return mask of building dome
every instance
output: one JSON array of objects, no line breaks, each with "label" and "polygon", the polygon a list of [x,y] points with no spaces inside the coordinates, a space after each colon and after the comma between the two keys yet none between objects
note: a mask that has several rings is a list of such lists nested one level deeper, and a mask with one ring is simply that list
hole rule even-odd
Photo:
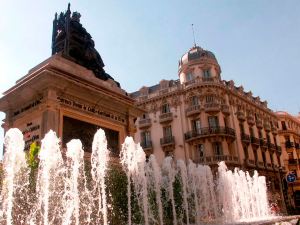
[{"label": "building dome", "polygon": [[205,50],[198,46],[193,46],[188,52],[183,55],[179,61],[179,68],[194,61],[196,62],[197,61],[207,60],[212,62],[218,64],[217,60],[215,56],[212,52]]}]

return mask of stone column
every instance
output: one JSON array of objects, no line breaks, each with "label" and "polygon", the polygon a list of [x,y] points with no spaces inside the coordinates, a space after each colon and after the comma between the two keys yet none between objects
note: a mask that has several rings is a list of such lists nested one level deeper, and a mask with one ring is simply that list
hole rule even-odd
[{"label": "stone column", "polygon": [[59,113],[56,90],[52,89],[47,89],[44,93],[44,104],[43,104],[45,108],[43,111],[42,116],[41,133],[42,137],[40,138],[44,138],[44,136],[50,129],[56,132],[57,136],[58,135],[59,127]]}]

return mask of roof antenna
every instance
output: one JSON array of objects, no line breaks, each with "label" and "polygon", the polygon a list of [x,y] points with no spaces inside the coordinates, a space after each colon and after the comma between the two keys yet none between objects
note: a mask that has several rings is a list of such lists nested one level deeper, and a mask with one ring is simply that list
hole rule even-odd
[{"label": "roof antenna", "polygon": [[196,47],[196,43],[195,39],[194,28],[193,24],[191,24],[192,28],[193,36],[194,43],[194,47]]}]

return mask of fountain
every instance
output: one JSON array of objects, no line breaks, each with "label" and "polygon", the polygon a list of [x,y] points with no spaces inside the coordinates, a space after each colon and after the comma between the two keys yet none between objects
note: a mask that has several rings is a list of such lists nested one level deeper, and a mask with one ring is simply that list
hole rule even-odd
[{"label": "fountain", "polygon": [[[27,166],[22,133],[17,129],[10,129],[5,136],[4,175],[0,201],[0,224],[10,225],[15,224],[46,225],[59,224],[67,225],[112,224],[111,219],[114,215],[123,213],[126,219],[117,224],[173,225],[182,224],[190,225],[211,224],[237,224],[249,221],[272,218],[268,203],[265,177],[258,176],[256,171],[252,177],[248,173],[238,169],[228,170],[224,162],[219,162],[218,173],[214,176],[209,166],[198,165],[190,161],[186,164],[183,160],[174,161],[171,157],[166,157],[160,167],[152,154],[147,160],[143,150],[139,144],[134,143],[133,138],[127,137],[122,147],[120,158],[119,173],[125,177],[124,182],[117,181],[114,185],[127,190],[127,203],[113,201],[113,195],[107,183],[110,177],[109,168],[109,153],[104,131],[99,129],[94,137],[90,162],[84,159],[84,152],[80,140],[73,140],[68,143],[66,151],[61,151],[59,139],[53,131],[48,132],[42,142],[41,149],[38,156],[39,160],[38,168],[32,173],[36,180],[30,180],[30,168]],[[117,212],[113,211],[118,207],[123,209]]]}]

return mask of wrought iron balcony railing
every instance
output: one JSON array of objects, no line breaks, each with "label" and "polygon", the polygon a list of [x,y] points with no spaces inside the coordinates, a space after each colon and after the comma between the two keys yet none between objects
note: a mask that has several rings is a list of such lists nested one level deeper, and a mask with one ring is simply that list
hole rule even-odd
[{"label": "wrought iron balcony railing", "polygon": [[257,138],[253,136],[250,136],[251,142],[251,144],[258,146],[260,145],[260,140]]},{"label": "wrought iron balcony railing", "polygon": [[145,128],[151,126],[151,119],[150,118],[146,118],[144,119],[140,119],[139,122],[139,128]]},{"label": "wrought iron balcony railing", "polygon": [[173,120],[173,116],[172,112],[167,112],[169,113],[162,113],[159,117],[159,121],[160,123],[169,122]]},{"label": "wrought iron balcony railing", "polygon": [[164,137],[160,139],[160,143],[162,146],[169,145],[173,145],[175,142],[174,136],[167,136],[165,137]]},{"label": "wrought iron balcony railing", "polygon": [[215,126],[217,127],[207,127],[196,130],[188,131],[190,132],[185,133],[185,140],[187,141],[191,139],[196,138],[208,136],[217,135],[221,135],[230,136],[235,138],[236,134],[234,129],[227,127]]},{"label": "wrought iron balcony railing", "polygon": [[243,133],[241,133],[241,141],[245,143],[250,143],[250,135]]},{"label": "wrought iron balcony railing", "polygon": [[239,164],[239,161],[237,156],[225,155],[214,155],[216,156],[201,157],[196,159],[195,161],[202,164],[216,164],[221,161],[225,161],[225,163],[230,164]]},{"label": "wrought iron balcony railing", "polygon": [[201,112],[201,106],[199,105],[195,105],[188,107],[186,110],[186,115],[189,116],[196,114]]},{"label": "wrought iron balcony railing", "polygon": [[153,148],[152,143],[152,141],[150,140],[146,141],[143,141],[140,143],[142,148],[145,150],[150,149],[152,149]]},{"label": "wrought iron balcony railing", "polygon": [[285,144],[286,149],[287,148],[291,148],[295,147],[294,142],[286,141]]}]

